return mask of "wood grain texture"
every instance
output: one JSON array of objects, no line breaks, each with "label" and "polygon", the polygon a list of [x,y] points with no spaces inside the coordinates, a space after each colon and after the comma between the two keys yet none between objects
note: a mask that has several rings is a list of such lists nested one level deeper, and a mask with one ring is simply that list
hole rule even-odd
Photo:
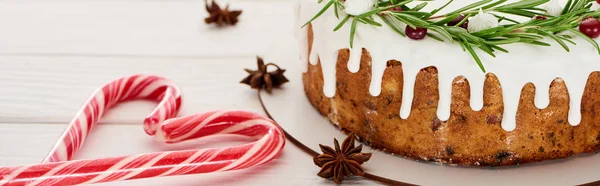
[{"label": "wood grain texture", "polygon": [[281,36],[292,37],[294,1],[290,0],[268,1],[259,1],[237,0],[229,1],[232,9],[242,9],[243,13],[240,17],[240,21],[235,27],[226,27],[219,29],[212,25],[206,25],[203,19],[207,16],[203,0],[178,0],[174,1],[136,0],[79,1],[65,0],[54,0],[52,1],[0,1],[0,54],[24,54],[28,55],[47,54],[59,55],[66,54],[89,55],[160,56],[179,57],[184,56],[203,57],[246,56],[264,52],[271,44],[273,39]]},{"label": "wood grain texture", "polygon": [[[119,77],[139,73],[154,74],[170,78],[183,89],[183,105],[180,115],[186,115],[216,109],[243,109],[253,111],[260,111],[258,102],[255,97],[255,92],[239,82],[245,75],[244,68],[255,68],[255,57],[223,59],[219,58],[163,58],[81,57],[6,57],[0,57],[0,87],[5,87],[0,90],[0,123],[67,123],[91,94],[100,86]],[[154,108],[155,102],[135,101],[121,104],[107,114],[101,123],[141,123],[143,119]]]}]

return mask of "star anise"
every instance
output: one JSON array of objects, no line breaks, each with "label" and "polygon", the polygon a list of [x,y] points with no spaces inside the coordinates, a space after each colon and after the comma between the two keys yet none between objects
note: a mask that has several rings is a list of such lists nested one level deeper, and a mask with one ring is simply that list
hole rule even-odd
[{"label": "star anise", "polygon": [[360,165],[369,160],[372,154],[370,153],[362,153],[362,144],[356,147],[354,145],[354,135],[350,135],[343,141],[341,149],[337,140],[334,138],[335,149],[323,145],[319,145],[323,154],[313,158],[315,164],[322,168],[317,175],[323,178],[329,178],[333,177],[334,182],[338,184],[342,182],[345,177],[349,177],[353,175],[362,176],[365,174],[364,170]]},{"label": "star anise", "polygon": [[[280,67],[273,63],[269,63],[265,65],[263,60],[261,57],[257,57],[257,62],[258,70],[244,69],[250,74],[240,82],[251,86],[251,88],[260,89],[264,87],[267,92],[270,93],[274,87],[277,88],[283,84],[290,81],[282,74],[285,72],[285,69],[281,69]],[[272,66],[277,67],[275,71],[268,72],[267,70],[268,66]]]},{"label": "star anise", "polygon": [[229,5],[226,6],[225,9],[221,9],[219,5],[213,0],[212,1],[212,2],[209,7],[209,3],[205,0],[206,4],[206,9],[209,13],[209,17],[205,18],[205,23],[209,24],[214,23],[218,25],[216,26],[221,26],[224,24],[235,25],[238,21],[238,16],[243,12],[239,10],[230,11],[229,9]]}]

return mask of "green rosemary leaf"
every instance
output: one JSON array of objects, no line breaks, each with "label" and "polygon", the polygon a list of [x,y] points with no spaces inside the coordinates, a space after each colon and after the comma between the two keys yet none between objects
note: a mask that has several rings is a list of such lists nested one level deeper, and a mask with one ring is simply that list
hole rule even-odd
[{"label": "green rosemary leaf", "polygon": [[338,3],[335,3],[334,9],[334,13],[337,19],[338,18],[339,20],[338,7]]},{"label": "green rosemary leaf", "polygon": [[562,21],[563,19],[564,21],[564,17],[560,16],[562,17],[556,17],[545,20],[542,20],[535,24],[538,26],[549,26],[558,25],[558,23]]},{"label": "green rosemary leaf", "polygon": [[463,18],[460,22],[455,25],[455,27],[460,27],[460,25],[464,24],[467,20],[468,22],[468,18],[469,18],[474,14],[469,14],[464,17],[466,18]]},{"label": "green rosemary leaf", "polygon": [[521,23],[517,21],[506,17],[504,16],[500,16],[496,14],[491,13],[493,14],[492,15],[499,19],[498,22],[500,22],[504,20],[517,24]]},{"label": "green rosemary leaf", "polygon": [[446,30],[439,26],[433,25],[432,25],[428,27],[427,28],[439,34],[448,41],[454,42],[452,35]]},{"label": "green rosemary leaf", "polygon": [[464,44],[463,44],[466,49],[472,56],[481,70],[485,73],[486,71],[483,65],[481,60],[474,50],[473,49],[468,43]]},{"label": "green rosemary leaf", "polygon": [[485,41],[486,44],[491,45],[501,45],[515,43],[520,41],[520,38],[509,38],[505,39],[501,39],[495,40]]},{"label": "green rosemary leaf", "polygon": [[[365,21],[361,19],[358,19],[358,22],[365,24],[370,24]],[[356,17],[355,18],[356,20]]]},{"label": "green rosemary leaf", "polygon": [[353,48],[353,43],[355,35],[356,29],[357,24],[359,19],[356,17],[355,17],[352,22],[350,32],[350,48]]},{"label": "green rosemary leaf", "polygon": [[359,18],[368,24],[380,27],[381,25],[382,27],[382,25],[374,20],[369,16],[370,17],[360,17],[362,18]]},{"label": "green rosemary leaf", "polygon": [[388,25],[396,32],[401,35],[405,37],[406,36],[404,32],[401,31],[398,25],[399,24],[395,24],[395,20],[393,19],[391,15],[386,14],[384,15],[379,15],[382,20]]},{"label": "green rosemary leaf", "polygon": [[507,4],[505,5],[499,6],[495,8],[496,10],[501,9],[518,9],[529,8],[541,5],[546,3],[550,1],[548,0],[522,0],[516,2]]},{"label": "green rosemary leaf", "polygon": [[515,38],[513,37],[522,38],[535,40],[539,40],[543,39],[543,37],[536,34],[528,33],[509,33],[511,34],[506,34],[503,36],[510,38]]},{"label": "green rosemary leaf", "polygon": [[568,0],[561,13],[561,14],[565,14],[569,12],[572,2],[572,0]]},{"label": "green rosemary leaf", "polygon": [[410,11],[410,7],[409,7],[405,5],[401,5],[398,7],[401,7],[403,11],[404,10]]},{"label": "green rosemary leaf", "polygon": [[482,7],[482,9],[487,10],[485,9],[489,9],[503,3],[507,1],[508,0],[499,0],[499,1],[492,3]]},{"label": "green rosemary leaf", "polygon": [[345,9],[345,7],[343,3],[342,3],[338,0],[336,1],[336,5],[337,3],[338,5],[341,9]]},{"label": "green rosemary leaf", "polygon": [[546,10],[541,8],[533,7],[529,8],[524,8],[525,10],[529,10],[536,11],[545,12]]},{"label": "green rosemary leaf", "polygon": [[533,30],[540,34],[547,36],[551,38],[561,45],[568,53],[570,51],[569,47],[560,39],[553,34],[545,31],[534,28],[530,28],[529,30]]},{"label": "green rosemary leaf", "polygon": [[368,12],[361,14],[355,17],[365,17],[373,15],[382,11],[386,9],[387,8],[376,8],[378,9],[374,9]]},{"label": "green rosemary leaf", "polygon": [[444,42],[444,40],[434,34],[428,33],[427,32],[427,36],[436,40],[441,41],[439,42]]},{"label": "green rosemary leaf", "polygon": [[[558,36],[568,39],[573,39],[573,37],[569,35],[558,35]],[[561,33],[560,33],[558,34],[563,34]]]},{"label": "green rosemary leaf", "polygon": [[559,32],[570,29],[571,28],[576,28],[578,23],[574,24],[576,25],[571,24],[562,26],[547,28],[545,28],[542,30],[553,33]]},{"label": "green rosemary leaf", "polygon": [[569,17],[578,16],[580,14],[590,11],[589,9],[578,9],[580,10],[575,10],[561,15],[561,17]]},{"label": "green rosemary leaf", "polygon": [[350,17],[350,15],[348,15],[334,28],[334,32],[335,31],[339,30],[342,26],[343,27]]},{"label": "green rosemary leaf", "polygon": [[478,42],[475,46],[476,46],[483,51],[489,54],[490,56],[495,57],[496,57],[494,53],[494,50],[486,44],[482,42]]},{"label": "green rosemary leaf", "polygon": [[461,47],[464,53],[466,50],[466,49],[465,45],[462,41],[458,40],[460,41],[458,42]]},{"label": "green rosemary leaf", "polygon": [[600,9],[597,10],[584,15],[581,16],[583,17],[587,17],[585,16],[590,17],[599,17],[600,15]]},{"label": "green rosemary leaf", "polygon": [[399,13],[394,13],[395,16],[400,17],[401,17],[407,21],[411,22],[414,25],[418,27],[421,27],[426,28],[429,24],[428,22],[419,18],[409,14],[405,14],[402,12],[397,12]]},{"label": "green rosemary leaf", "polygon": [[453,14],[455,15],[448,16],[443,19],[438,21],[432,24],[438,25],[442,25],[446,24],[451,21],[455,19],[459,16],[461,15],[459,14]]},{"label": "green rosemary leaf", "polygon": [[492,1],[493,0],[483,0],[473,3],[461,8],[454,11],[446,14],[446,15],[450,15],[462,13],[462,12],[473,9],[488,3]]},{"label": "green rosemary leaf", "polygon": [[[501,30],[493,34],[486,36],[488,38],[492,38],[496,37],[503,36],[515,33],[515,32],[517,29],[533,25],[535,22],[535,20],[531,20],[523,23],[517,24],[516,24],[508,26],[508,25]],[[539,35],[538,37],[540,37]]]},{"label": "green rosemary leaf", "polygon": [[591,44],[592,44],[593,47],[597,50],[599,55],[600,55],[600,48],[597,42],[594,40],[590,38],[586,35],[577,30],[572,28],[573,29],[569,29],[571,32],[579,36],[580,37],[581,37]]},{"label": "green rosemary leaf", "polygon": [[535,40],[527,39],[521,39],[520,42],[534,45],[545,46],[551,46],[551,44],[544,42]]},{"label": "green rosemary leaf", "polygon": [[406,24],[410,27],[414,29],[416,29],[417,26],[415,25],[411,22],[407,20],[400,16],[398,16],[394,14],[392,14],[394,17],[395,18],[399,21]]},{"label": "green rosemary leaf", "polygon": [[570,39],[572,38],[568,38],[564,36],[557,35],[558,38],[562,40],[570,43],[574,45],[578,45],[573,41]]},{"label": "green rosemary leaf", "polygon": [[[582,16],[571,16],[565,17],[561,20],[556,23],[555,25],[560,25],[569,24],[575,22],[580,22],[580,18],[583,17],[589,17],[584,15]],[[574,11],[573,13],[577,12],[578,11]]]},{"label": "green rosemary leaf", "polygon": [[521,16],[526,17],[533,17],[537,15],[546,15],[541,13],[526,10],[522,9],[497,9],[496,11],[509,14]]},{"label": "green rosemary leaf", "polygon": [[582,9],[585,5],[586,3],[587,5],[587,0],[576,0],[576,1],[571,8],[570,11],[574,11]]},{"label": "green rosemary leaf", "polygon": [[448,2],[441,7],[433,10],[433,11],[430,12],[431,15],[434,15],[446,7],[455,0],[449,0]]},{"label": "green rosemary leaf", "polygon": [[447,29],[446,30],[454,35],[461,35],[469,32],[465,29],[460,27],[448,26],[443,28]]},{"label": "green rosemary leaf", "polygon": [[490,45],[490,47],[494,49],[502,52],[509,53],[509,51],[499,46],[495,45]]},{"label": "green rosemary leaf", "polygon": [[428,17],[432,15],[428,12],[422,12],[416,11],[410,10],[412,11],[402,11],[402,13],[408,14],[418,17]]},{"label": "green rosemary leaf", "polygon": [[317,18],[321,16],[336,0],[330,0],[317,14],[306,23],[302,26],[302,28],[304,27],[313,21]]},{"label": "green rosemary leaf", "polygon": [[399,3],[393,4],[388,5],[388,6],[381,7],[377,8],[382,11],[388,10],[392,8],[399,7],[401,7],[403,11],[410,11],[411,9],[405,5],[407,4],[413,1],[414,0],[405,0],[407,1],[403,1]]},{"label": "green rosemary leaf", "polygon": [[485,39],[480,38],[472,35],[470,34],[464,34],[460,35],[462,36],[468,40],[468,41],[478,44],[485,44]]},{"label": "green rosemary leaf", "polygon": [[423,3],[421,3],[411,9],[410,11],[419,11],[427,5],[427,3],[425,2]]}]

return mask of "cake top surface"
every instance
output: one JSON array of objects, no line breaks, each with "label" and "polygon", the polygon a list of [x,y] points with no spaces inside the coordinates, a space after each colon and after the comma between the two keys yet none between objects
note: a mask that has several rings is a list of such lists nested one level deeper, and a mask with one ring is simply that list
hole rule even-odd
[{"label": "cake top surface", "polygon": [[[549,85],[553,80],[566,81],[570,99],[569,120],[570,125],[577,125],[581,119],[580,106],[587,79],[591,72],[600,70],[600,54],[586,39],[579,35],[565,33],[576,45],[567,42],[569,52],[550,37],[545,37],[540,41],[551,44],[551,46],[541,46],[524,43],[513,43],[501,46],[509,52],[493,51],[494,57],[481,50],[474,50],[485,70],[484,73],[471,53],[464,51],[459,43],[448,40],[441,42],[431,37],[415,40],[401,35],[384,21],[382,16],[372,16],[373,20],[383,26],[376,26],[357,21],[356,26],[351,26],[355,16],[350,16],[347,22],[340,24],[348,14],[356,14],[380,1],[368,0],[348,0],[344,2],[350,10],[346,11],[339,9],[337,18],[334,8],[328,9],[311,22],[313,33],[312,53],[308,51],[308,27],[301,27],[321,11],[328,1],[319,3],[315,0],[300,0],[297,9],[297,36],[300,41],[301,59],[314,65],[320,62],[323,71],[324,85],[324,94],[329,97],[334,97],[336,89],[335,69],[339,49],[350,48],[350,58],[348,64],[348,71],[353,72],[359,71],[362,48],[366,49],[371,55],[372,76],[369,90],[372,96],[378,96],[381,90],[382,78],[388,60],[399,60],[402,64],[404,79],[404,87],[400,117],[407,118],[410,112],[416,75],[421,69],[430,66],[435,66],[438,71],[440,96],[438,114],[439,120],[448,120],[450,112],[452,82],[456,77],[463,76],[468,80],[471,87],[471,106],[473,110],[480,110],[483,106],[483,86],[486,73],[493,73],[499,78],[503,92],[504,109],[502,127],[509,131],[515,128],[516,113],[522,88],[526,84],[530,82],[536,86],[535,105],[539,108],[545,108],[549,103]],[[486,13],[493,10],[483,10],[468,16],[469,25],[475,24],[468,29],[479,26],[486,27]],[[453,1],[439,13],[442,15],[477,1]],[[564,7],[568,1],[557,1],[553,0],[538,6],[550,14],[557,6]],[[427,1],[428,5],[419,11],[428,12],[447,3],[442,1]],[[527,22],[531,17],[507,16],[514,20]],[[600,5],[594,1],[590,3],[590,10],[597,12]],[[405,32],[406,23],[398,22],[400,31]],[[415,7],[424,2],[410,2],[406,6]],[[353,32],[352,47],[349,41]],[[346,4],[351,2],[357,5]]]}]

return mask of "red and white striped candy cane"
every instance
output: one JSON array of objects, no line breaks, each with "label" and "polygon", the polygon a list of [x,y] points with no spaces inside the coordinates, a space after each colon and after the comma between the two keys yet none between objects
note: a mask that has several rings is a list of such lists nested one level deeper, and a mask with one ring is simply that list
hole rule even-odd
[{"label": "red and white striped candy cane", "polygon": [[[176,111],[180,101],[178,89],[168,84],[163,84],[167,93],[151,98],[163,98],[160,105],[146,121],[150,126],[144,127],[150,135],[156,133],[157,138],[168,143],[172,143],[214,135],[231,134],[251,137],[258,140],[247,144],[232,147],[163,152],[97,159],[53,162],[27,166],[7,167],[0,167],[0,185],[4,186],[39,185],[71,185],[95,183],[164,176],[224,171],[242,169],[268,162],[277,156],[285,145],[285,140],[282,130],[271,120],[260,115],[243,111],[217,111],[166,120],[162,123],[158,122],[167,118],[171,114],[153,114],[164,112],[162,107],[169,107]],[[125,96],[112,95],[118,97],[127,97]],[[171,88],[174,92],[168,93]],[[90,120],[97,121],[98,118]]]},{"label": "red and white striped candy cane", "polygon": [[159,124],[165,120],[176,116],[181,104],[181,93],[178,87],[174,85],[171,81],[161,77],[150,75],[132,75],[134,76],[123,77],[113,81],[105,85],[94,93],[78,112],[61,136],[59,141],[53,147],[48,155],[42,163],[72,160],[82,146],[89,133],[100,118],[109,108],[120,102],[135,99],[146,99],[160,101],[158,105],[144,121],[144,130],[150,135],[154,135]]}]

